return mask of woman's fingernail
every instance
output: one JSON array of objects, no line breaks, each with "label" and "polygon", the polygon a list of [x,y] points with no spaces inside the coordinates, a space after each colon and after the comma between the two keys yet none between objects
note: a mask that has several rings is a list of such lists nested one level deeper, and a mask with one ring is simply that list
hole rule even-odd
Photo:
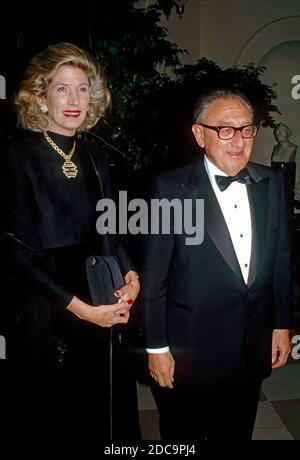
[{"label": "woman's fingernail", "polygon": [[131,305],[133,304],[133,300],[132,299],[128,299],[127,302],[130,306]]}]

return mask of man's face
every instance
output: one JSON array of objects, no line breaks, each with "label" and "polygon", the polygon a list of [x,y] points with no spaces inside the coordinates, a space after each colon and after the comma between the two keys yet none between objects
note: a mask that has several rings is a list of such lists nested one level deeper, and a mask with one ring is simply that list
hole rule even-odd
[{"label": "man's face", "polygon": [[[225,173],[231,176],[235,175],[246,166],[252,153],[254,138],[243,138],[241,132],[237,131],[232,139],[226,140],[219,139],[217,132],[199,125],[195,124],[192,128],[196,140],[200,147],[205,149],[205,152],[209,160]],[[245,104],[240,99],[229,97],[217,99],[210,104],[206,113],[204,123],[215,127],[222,126],[227,126],[240,127],[252,123],[253,118],[251,112]]]},{"label": "man's face", "polygon": [[275,131],[275,137],[278,142],[283,142],[287,140],[288,140],[288,136],[287,129],[283,126],[279,126]]}]

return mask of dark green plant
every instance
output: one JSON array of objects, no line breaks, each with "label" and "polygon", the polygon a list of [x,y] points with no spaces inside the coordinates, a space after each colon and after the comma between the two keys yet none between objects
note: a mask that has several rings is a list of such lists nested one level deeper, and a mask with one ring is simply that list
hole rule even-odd
[{"label": "dark green plant", "polygon": [[213,61],[206,58],[201,58],[195,65],[186,65],[175,71],[177,78],[177,85],[199,96],[215,87],[227,86],[236,88],[244,93],[252,103],[255,109],[255,118],[258,123],[265,127],[274,127],[274,120],[271,114],[274,112],[280,113],[278,109],[272,102],[277,96],[275,89],[276,84],[268,85],[261,81],[261,76],[267,68],[260,66],[257,67],[252,63],[242,66],[234,66],[223,70],[218,64]]},{"label": "dark green plant", "polygon": [[99,127],[99,132],[119,150],[125,153],[131,168],[139,170],[156,163],[162,163],[168,152],[168,146],[165,142],[161,130],[162,125],[159,116],[159,93],[172,82],[167,72],[174,71],[180,65],[179,56],[182,51],[178,49],[176,45],[167,40],[167,30],[159,24],[160,13],[154,6],[146,10],[132,8],[126,18],[126,29],[116,30],[113,37],[99,37],[94,50],[99,60],[105,67],[113,99],[112,110],[110,114]]}]

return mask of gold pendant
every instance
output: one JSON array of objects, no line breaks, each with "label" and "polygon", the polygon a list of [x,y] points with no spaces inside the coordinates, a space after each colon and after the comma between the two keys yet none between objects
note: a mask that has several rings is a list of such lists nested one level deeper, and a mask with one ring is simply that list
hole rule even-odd
[{"label": "gold pendant", "polygon": [[76,165],[70,160],[65,160],[64,165],[63,163],[62,169],[64,174],[68,179],[70,178],[74,178],[77,176],[78,170]]}]

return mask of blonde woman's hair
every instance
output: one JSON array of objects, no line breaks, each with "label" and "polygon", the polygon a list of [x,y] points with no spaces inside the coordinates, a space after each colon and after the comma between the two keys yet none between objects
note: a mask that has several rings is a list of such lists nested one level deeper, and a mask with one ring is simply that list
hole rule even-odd
[{"label": "blonde woman's hair", "polygon": [[18,113],[18,119],[24,128],[34,131],[39,132],[46,130],[48,126],[48,119],[47,114],[43,114],[37,101],[37,97],[42,97],[46,96],[48,86],[55,74],[62,65],[73,66],[82,70],[85,72],[89,80],[91,91],[91,97],[88,111],[85,120],[77,131],[86,131],[93,127],[105,113],[111,102],[110,93],[103,75],[103,71],[98,62],[86,51],[73,44],[64,42],[48,46],[45,50],[36,55],[27,66],[25,73],[20,85],[15,101]]}]

